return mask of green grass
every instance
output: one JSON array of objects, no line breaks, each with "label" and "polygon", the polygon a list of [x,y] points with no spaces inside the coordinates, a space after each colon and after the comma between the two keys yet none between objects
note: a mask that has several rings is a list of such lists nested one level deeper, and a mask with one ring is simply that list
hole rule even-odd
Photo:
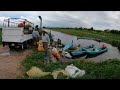
[{"label": "green grass", "polygon": [[110,32],[101,31],[97,31],[96,29],[96,31],[92,30],[88,30],[74,29],[67,29],[53,28],[54,29],[50,29],[53,30],[58,31],[64,33],[73,35],[81,37],[86,37],[95,38],[102,39],[104,42],[112,44],[114,46],[118,47],[120,50],[120,35],[118,34],[114,34]]},{"label": "green grass", "polygon": [[2,44],[2,30],[0,30],[0,44]]},{"label": "green grass", "polygon": [[[65,69],[66,66],[72,64],[73,64],[80,69],[85,70],[86,72],[86,74],[81,78],[75,78],[78,79],[120,79],[120,60],[115,59],[106,61],[102,61],[98,63],[92,62],[94,61],[82,60],[74,60],[74,61],[63,64],[59,63],[59,62],[55,64],[53,63],[48,64],[50,65],[44,65],[43,60],[44,54],[41,52],[36,52],[36,51],[31,55],[26,57],[26,58],[22,63],[24,67],[23,72],[24,77],[18,77],[18,79],[22,79],[20,78],[25,79],[52,79],[54,78],[50,75],[45,77],[39,78],[29,78],[26,74],[27,71],[31,69],[30,68],[33,66],[36,66],[43,70],[44,71],[48,72],[52,72],[54,70],[58,70]],[[65,79],[65,75],[64,77],[61,73],[58,77],[60,79]]]}]

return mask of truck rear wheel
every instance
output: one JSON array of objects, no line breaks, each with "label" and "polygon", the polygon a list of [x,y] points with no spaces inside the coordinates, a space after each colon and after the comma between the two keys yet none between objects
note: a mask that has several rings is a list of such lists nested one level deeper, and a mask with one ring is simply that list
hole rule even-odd
[{"label": "truck rear wheel", "polygon": [[23,43],[23,48],[26,49],[29,47],[27,41]]}]

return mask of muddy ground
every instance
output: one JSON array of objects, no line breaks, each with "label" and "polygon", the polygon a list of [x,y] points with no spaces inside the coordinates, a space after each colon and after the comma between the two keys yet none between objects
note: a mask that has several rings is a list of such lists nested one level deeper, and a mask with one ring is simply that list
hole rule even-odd
[{"label": "muddy ground", "polygon": [[4,47],[0,46],[0,79],[16,79],[17,77],[22,75],[22,67],[21,63],[27,55],[31,54],[32,52],[32,50],[31,49],[18,52],[17,51],[13,51],[9,50],[9,48],[7,46],[3,48]]},{"label": "muddy ground", "polygon": [[[27,55],[30,55],[33,51],[32,49],[28,49],[21,51],[10,50],[9,47],[5,46],[7,47],[2,47],[0,44],[0,79],[15,79],[20,76],[21,77],[23,75],[22,70],[23,67],[21,63]],[[64,65],[65,62],[72,61],[69,59],[65,58],[61,57],[60,60]],[[51,54],[50,61],[54,63],[58,62],[57,61],[55,57]],[[61,52],[61,49],[57,48],[59,52],[60,50]],[[51,53],[51,49],[49,49],[50,54]]]}]

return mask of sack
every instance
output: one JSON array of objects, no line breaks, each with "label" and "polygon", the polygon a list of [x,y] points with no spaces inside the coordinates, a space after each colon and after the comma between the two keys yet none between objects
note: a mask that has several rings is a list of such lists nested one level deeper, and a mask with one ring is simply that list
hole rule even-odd
[{"label": "sack", "polygon": [[60,59],[60,55],[57,50],[57,49],[53,47],[52,52],[53,55],[58,59]]},{"label": "sack", "polygon": [[29,77],[40,77],[38,78],[46,76],[52,73],[50,72],[44,72],[40,69],[37,67],[33,67],[27,72],[26,72]]},{"label": "sack", "polygon": [[42,40],[39,40],[39,42],[37,42],[38,46],[38,51],[42,52],[45,51],[43,47],[43,43]]},{"label": "sack", "polygon": [[43,44],[43,41],[41,40],[40,39],[37,43],[37,45],[42,44]]},{"label": "sack", "polygon": [[45,51],[43,47],[43,45],[42,47],[39,43],[38,47],[38,51],[43,52]]},{"label": "sack", "polygon": [[81,77],[85,74],[85,70],[81,70],[76,67],[72,64],[68,66],[65,68],[65,69],[71,78]]},{"label": "sack", "polygon": [[58,59],[60,59],[60,54],[58,52],[56,55],[57,60]]},{"label": "sack", "polygon": [[67,72],[64,70],[54,70],[51,74],[55,80],[56,78],[57,80],[58,75],[60,72],[63,73],[64,76],[69,76]]},{"label": "sack", "polygon": [[58,52],[54,51],[52,51],[52,54],[58,59],[60,59],[60,54]]},{"label": "sack", "polygon": [[56,51],[52,51],[52,53],[54,56],[58,53]]}]

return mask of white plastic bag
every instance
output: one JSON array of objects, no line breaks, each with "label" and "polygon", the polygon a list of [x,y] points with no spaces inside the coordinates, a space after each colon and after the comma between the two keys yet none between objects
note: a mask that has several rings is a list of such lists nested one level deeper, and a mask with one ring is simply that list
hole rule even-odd
[{"label": "white plastic bag", "polygon": [[58,53],[57,49],[54,47],[53,46],[52,51],[56,51]]},{"label": "white plastic bag", "polygon": [[69,54],[71,53],[65,52],[65,55],[64,56],[68,58],[72,58],[73,57]]},{"label": "white plastic bag", "polygon": [[68,73],[71,78],[81,77],[85,74],[85,70],[81,70],[76,67],[72,64],[68,66],[65,68],[65,69],[67,73]]}]

